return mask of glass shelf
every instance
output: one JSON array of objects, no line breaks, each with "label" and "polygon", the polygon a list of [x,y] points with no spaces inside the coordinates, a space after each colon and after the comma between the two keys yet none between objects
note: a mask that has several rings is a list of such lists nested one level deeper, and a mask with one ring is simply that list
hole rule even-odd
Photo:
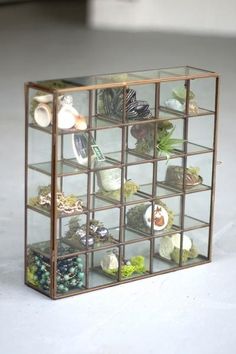
[{"label": "glass shelf", "polygon": [[185,215],[184,220],[184,230],[190,230],[192,229],[205,227],[209,226],[209,223],[206,222],[192,217],[187,215]]}]

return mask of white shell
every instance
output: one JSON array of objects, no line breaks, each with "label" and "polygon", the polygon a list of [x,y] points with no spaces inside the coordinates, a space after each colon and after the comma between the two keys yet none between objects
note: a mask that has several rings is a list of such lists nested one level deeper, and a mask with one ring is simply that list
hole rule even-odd
[{"label": "white shell", "polygon": [[33,99],[38,102],[41,103],[48,103],[53,101],[53,95],[51,94],[47,94],[49,95],[43,95],[35,96]]},{"label": "white shell", "polygon": [[114,253],[110,253],[112,254],[106,254],[102,259],[100,264],[102,268],[104,271],[111,270],[118,270],[119,265],[117,257]]},{"label": "white shell", "polygon": [[[100,187],[106,191],[113,191],[117,190],[121,188],[121,170],[117,168],[113,168],[115,169],[111,169],[98,171],[98,176],[99,180],[98,183]],[[126,180],[124,178],[124,184]]]},{"label": "white shell", "polygon": [[58,113],[58,128],[61,129],[69,129],[73,127],[75,125],[76,117],[78,114],[77,110],[73,107],[69,105],[63,105],[59,112]]},{"label": "white shell", "polygon": [[42,127],[47,127],[51,124],[52,118],[52,113],[50,108],[47,104],[41,103],[36,107],[36,108],[34,112],[34,119],[37,124]]},{"label": "white shell", "polygon": [[[163,230],[167,226],[169,218],[168,213],[164,207],[158,204],[155,204],[154,209],[154,225],[153,227],[155,231],[159,231]],[[151,228],[152,216],[151,218],[152,212],[152,206],[150,205],[146,210],[145,214],[144,215],[144,220],[147,226]]]},{"label": "white shell", "polygon": [[183,104],[176,99],[171,98],[165,101],[165,105],[166,107],[174,110],[181,111],[181,112],[184,111],[184,107]]},{"label": "white shell", "polygon": [[[189,251],[191,249],[192,245],[192,241],[187,235],[183,235],[183,250],[185,250]],[[180,244],[181,236],[179,233],[175,233],[177,234],[172,235],[171,240],[172,238],[172,242],[174,246],[175,247],[179,249],[180,248]]]}]

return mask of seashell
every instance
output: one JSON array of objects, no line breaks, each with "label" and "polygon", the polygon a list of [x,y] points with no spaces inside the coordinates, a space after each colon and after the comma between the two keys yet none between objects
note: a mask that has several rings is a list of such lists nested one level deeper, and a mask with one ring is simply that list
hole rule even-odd
[{"label": "seashell", "polygon": [[[155,231],[160,231],[164,229],[168,224],[169,217],[168,213],[164,207],[158,204],[155,204],[154,208],[154,212],[153,219],[154,223],[153,227]],[[146,210],[143,217],[146,224],[149,228],[151,228],[152,220],[152,206],[150,205]]]},{"label": "seashell", "polygon": [[[98,183],[99,187],[100,187],[106,191],[112,191],[119,190],[121,187],[121,170],[118,168],[113,168],[115,169],[102,170],[97,172],[98,179]],[[124,179],[124,184],[126,181],[124,177]]]},{"label": "seashell", "polygon": [[37,124],[42,127],[47,127],[51,124],[52,118],[52,113],[50,108],[47,104],[43,103],[41,103],[35,108],[34,113],[34,119]]},{"label": "seashell", "polygon": [[75,117],[75,125],[76,129],[81,130],[85,130],[87,129],[87,125],[86,118],[84,116],[80,115],[79,115]]},{"label": "seashell", "polygon": [[176,99],[172,98],[171,98],[167,100],[166,100],[164,104],[165,104],[165,107],[175,110],[183,112],[184,110],[184,105]]},{"label": "seashell", "polygon": [[59,110],[58,115],[58,128],[63,129],[69,129],[73,127],[75,125],[76,117],[78,114],[77,110],[73,107],[69,105],[65,105]]},{"label": "seashell", "polygon": [[111,253],[106,254],[102,259],[100,264],[101,266],[104,271],[113,270],[118,270],[119,265],[117,257],[115,254],[110,252]]},{"label": "seashell", "polygon": [[46,95],[42,95],[36,96],[33,98],[36,102],[41,103],[49,103],[53,101],[53,96],[52,94],[48,94]]},{"label": "seashell", "polygon": [[[189,251],[191,249],[192,245],[192,241],[189,236],[185,235],[183,235],[183,250],[185,250]],[[180,249],[180,243],[181,237],[180,233],[177,233],[173,235],[172,234],[171,239],[174,247]]]}]

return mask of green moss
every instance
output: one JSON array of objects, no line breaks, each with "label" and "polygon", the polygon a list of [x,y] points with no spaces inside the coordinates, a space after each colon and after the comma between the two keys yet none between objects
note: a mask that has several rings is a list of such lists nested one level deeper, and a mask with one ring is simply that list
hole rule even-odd
[{"label": "green moss", "polygon": [[197,248],[193,243],[192,246],[189,252],[189,258],[192,259],[198,257],[198,255],[199,253]]},{"label": "green moss", "polygon": [[34,267],[28,267],[27,269],[27,273],[26,275],[27,281],[33,285],[38,287],[39,285],[39,283],[35,276],[35,273],[37,269],[36,267],[36,270],[32,268]]},{"label": "green moss", "polygon": [[142,273],[145,272],[145,261],[143,256],[136,256],[132,257],[130,261],[131,261],[131,265],[135,267],[134,271],[138,273]]},{"label": "green moss", "polygon": [[126,278],[132,276],[135,271],[135,267],[132,265],[122,265],[121,268],[121,276],[122,278]]},{"label": "green moss", "polygon": [[[180,258],[180,249],[175,247],[170,256],[171,256],[171,258],[175,263],[179,264]],[[187,262],[187,261],[189,257],[189,251],[185,250],[183,250],[182,253],[182,261],[183,263]]]}]

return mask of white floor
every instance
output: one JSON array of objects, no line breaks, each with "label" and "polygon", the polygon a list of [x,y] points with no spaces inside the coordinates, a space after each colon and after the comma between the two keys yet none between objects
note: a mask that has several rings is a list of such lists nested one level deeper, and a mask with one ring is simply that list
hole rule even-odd
[{"label": "white floor", "polygon": [[[0,156],[1,160],[0,193],[0,354],[79,354],[162,353],[177,354],[231,354],[235,353],[236,343],[235,329],[236,325],[236,235],[235,218],[236,214],[235,191],[235,137],[236,125],[235,120],[236,38],[214,38],[162,33],[114,33],[102,31],[93,31],[82,27],[79,22],[80,8],[68,0],[64,9],[62,3],[58,6],[41,3],[0,7]],[[23,192],[24,116],[23,83],[28,80],[63,77],[180,65],[186,64],[216,70],[222,74],[221,97],[221,117],[219,133],[219,150],[218,159],[224,162],[218,168],[214,248],[214,260],[211,264],[182,271],[58,301],[51,301],[23,285]]]}]

